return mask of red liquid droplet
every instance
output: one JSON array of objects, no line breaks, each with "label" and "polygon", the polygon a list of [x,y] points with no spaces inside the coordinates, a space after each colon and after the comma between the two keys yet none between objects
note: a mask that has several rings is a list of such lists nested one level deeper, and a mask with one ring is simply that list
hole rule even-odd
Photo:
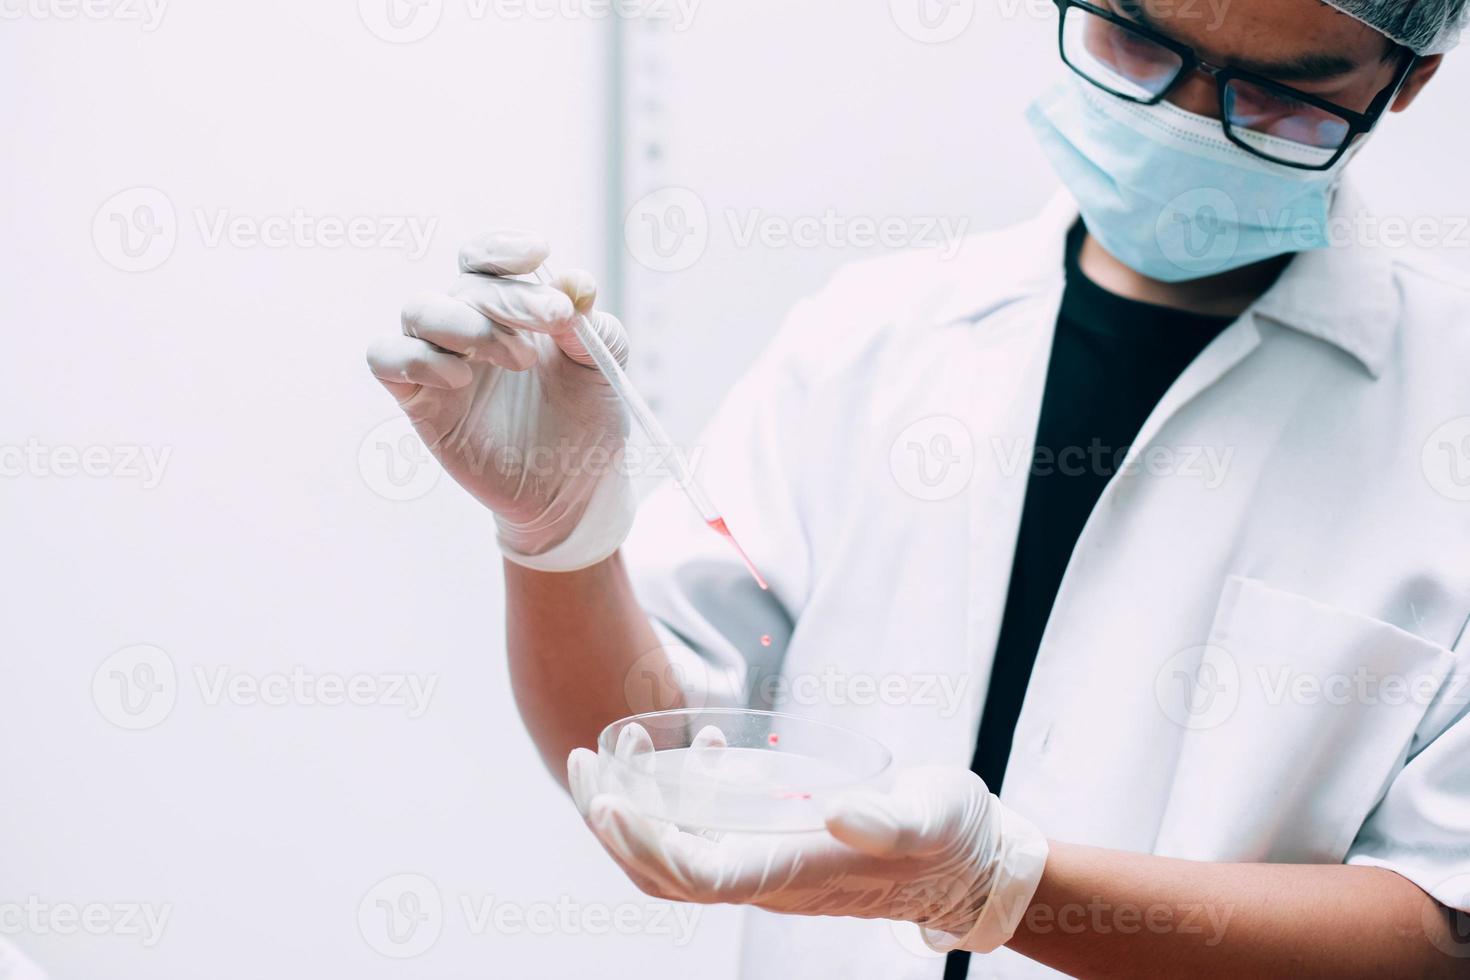
[{"label": "red liquid droplet", "polygon": [[812,798],[811,793],[794,791],[789,791],[779,794],[778,799],[791,800],[797,799],[802,800],[809,800]]},{"label": "red liquid droplet", "polygon": [[707,522],[710,528],[724,537],[734,547],[750,573],[762,590],[768,590],[769,586],[749,557],[730,532],[723,518],[716,518]]},{"label": "red liquid droplet", "polygon": [[768,734],[767,740],[769,745],[774,746],[779,745],[779,735],[775,733]]},{"label": "red liquid droplet", "polygon": [[760,642],[763,647],[770,647],[772,643],[772,639],[768,633],[760,637]]}]

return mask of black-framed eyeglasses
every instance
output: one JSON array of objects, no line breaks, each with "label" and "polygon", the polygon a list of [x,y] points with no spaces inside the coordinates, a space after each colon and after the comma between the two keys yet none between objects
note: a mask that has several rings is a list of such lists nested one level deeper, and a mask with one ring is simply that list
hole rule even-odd
[{"label": "black-framed eyeglasses", "polygon": [[1143,105],[1157,105],[1196,70],[1215,78],[1222,126],[1230,141],[1258,157],[1295,169],[1326,171],[1339,161],[1358,137],[1372,130],[1403,86],[1418,58],[1406,50],[1393,82],[1377,95],[1366,112],[1355,111],[1238,68],[1216,66],[1201,60],[1191,48],[1087,0],[1054,0],[1060,11],[1060,45],[1062,60],[1083,79],[1115,96]]}]

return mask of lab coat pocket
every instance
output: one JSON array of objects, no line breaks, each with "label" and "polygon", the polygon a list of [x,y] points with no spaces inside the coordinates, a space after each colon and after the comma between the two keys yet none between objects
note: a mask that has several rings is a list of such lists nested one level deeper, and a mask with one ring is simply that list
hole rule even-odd
[{"label": "lab coat pocket", "polygon": [[[1160,681],[1160,705],[1184,731],[1173,780],[1154,853],[1190,859],[1281,862],[1339,862],[1385,787],[1402,766],[1412,737],[1455,659],[1451,651],[1387,623],[1236,576],[1228,581],[1217,609],[1208,644],[1175,659]],[[1177,701],[1171,701],[1170,686],[1178,683]]]}]

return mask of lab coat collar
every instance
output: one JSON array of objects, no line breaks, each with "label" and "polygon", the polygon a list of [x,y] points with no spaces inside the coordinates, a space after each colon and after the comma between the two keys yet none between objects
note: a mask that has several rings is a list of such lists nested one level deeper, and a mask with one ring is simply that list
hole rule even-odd
[{"label": "lab coat collar", "polygon": [[1399,293],[1394,283],[1391,257],[1361,240],[1361,219],[1369,213],[1356,190],[1345,182],[1336,195],[1330,217],[1333,245],[1328,248],[1299,253],[1272,288],[1251,307],[1256,318],[1273,321],[1333,344],[1355,357],[1375,379],[1381,373],[1398,329],[1401,309]]},{"label": "lab coat collar", "polygon": [[[1338,191],[1330,214],[1336,245],[1298,254],[1274,285],[1247,311],[1248,315],[1285,326],[1337,346],[1357,359],[1374,378],[1380,374],[1393,343],[1400,315],[1400,298],[1394,282],[1391,258],[1360,240],[1358,229],[1366,209],[1354,188],[1346,182]],[[961,274],[954,278],[953,292],[938,305],[941,322],[975,320],[1011,302],[1061,287],[1065,277],[1064,247],[1067,233],[1080,213],[1071,195],[1063,190],[1048,203],[1039,216],[1005,237],[1005,248],[995,248],[992,236],[978,236],[960,256]]]}]

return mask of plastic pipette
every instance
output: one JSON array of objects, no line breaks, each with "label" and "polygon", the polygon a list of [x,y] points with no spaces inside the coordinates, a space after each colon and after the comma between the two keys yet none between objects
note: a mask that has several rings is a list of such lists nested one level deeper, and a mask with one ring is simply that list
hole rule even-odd
[{"label": "plastic pipette", "polygon": [[[572,330],[593,361],[628,408],[653,445],[664,453],[673,470],[673,477],[707,525],[726,539],[736,551],[761,589],[768,589],[768,584],[750,558],[730,531],[724,519],[697,480],[682,451],[673,441],[586,316],[578,312]],[[535,272],[536,279],[546,285],[553,285],[556,278],[544,263]]]}]

